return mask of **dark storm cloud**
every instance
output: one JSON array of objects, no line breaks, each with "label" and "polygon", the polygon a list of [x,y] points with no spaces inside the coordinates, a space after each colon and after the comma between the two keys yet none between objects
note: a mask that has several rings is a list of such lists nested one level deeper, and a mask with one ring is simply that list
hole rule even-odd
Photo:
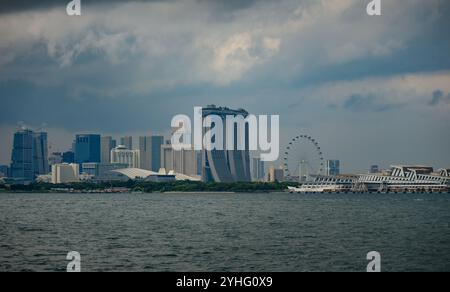
[{"label": "dark storm cloud", "polygon": [[[43,10],[56,7],[64,7],[72,0],[8,0],[6,1],[0,1],[0,14],[5,13],[35,10]],[[202,4],[209,5],[215,8],[219,11],[229,11],[242,9],[250,7],[256,3],[268,2],[274,0],[196,0]],[[94,5],[113,5],[128,2],[175,2],[181,0],[81,0],[83,7],[88,7]]]},{"label": "dark storm cloud", "polygon": [[389,110],[400,107],[400,105],[389,104],[378,100],[375,95],[365,95],[354,94],[349,97],[344,103],[343,107],[348,110],[355,111],[368,111],[381,112]]},{"label": "dark storm cloud", "polygon": [[[9,0],[5,1],[0,1],[0,14],[7,13],[26,11],[37,10],[44,10],[57,7],[65,7],[72,0]],[[81,0],[83,7],[88,7],[94,5],[113,5],[128,2],[172,2],[177,0]]]}]

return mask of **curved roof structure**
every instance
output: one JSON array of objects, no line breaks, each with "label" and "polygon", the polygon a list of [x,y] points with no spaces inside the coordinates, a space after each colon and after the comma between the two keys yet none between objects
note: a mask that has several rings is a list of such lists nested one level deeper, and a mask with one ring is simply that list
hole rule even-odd
[{"label": "curved roof structure", "polygon": [[135,168],[127,168],[125,169],[121,169],[113,170],[112,172],[120,173],[120,174],[124,175],[133,180],[139,178],[146,178],[153,175],[158,175],[158,173],[146,170]]},{"label": "curved roof structure", "polygon": [[169,175],[174,176],[176,180],[184,180],[197,181],[201,181],[201,177],[195,177],[177,173],[171,171],[167,173],[163,170],[162,170],[158,173],[151,171],[135,168],[125,168],[127,169],[122,169],[112,170],[112,172],[118,173],[126,176],[129,178],[134,180],[139,178],[144,179],[145,179],[151,176],[156,176],[156,177],[160,176],[165,176]]}]

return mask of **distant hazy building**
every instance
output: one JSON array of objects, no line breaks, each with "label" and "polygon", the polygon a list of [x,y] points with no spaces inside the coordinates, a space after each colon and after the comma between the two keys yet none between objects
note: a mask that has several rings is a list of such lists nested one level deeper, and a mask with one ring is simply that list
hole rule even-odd
[{"label": "distant hazy building", "polygon": [[111,163],[119,163],[128,165],[128,168],[140,168],[140,151],[138,150],[131,150],[126,147],[123,145],[119,145],[119,146],[112,150],[111,151]]},{"label": "distant hazy building", "polygon": [[299,182],[306,182],[310,180],[311,179],[310,172],[310,167],[309,162],[305,160],[301,160],[299,164]]},{"label": "distant hazy building", "polygon": [[370,168],[369,173],[371,174],[375,174],[380,172],[380,169],[378,165],[372,165]]},{"label": "distant hazy building", "polygon": [[111,161],[111,150],[115,148],[116,146],[114,145],[113,138],[110,136],[104,136],[106,137],[101,137],[101,163],[103,164],[110,163]]},{"label": "distant hazy building", "polygon": [[125,136],[120,139],[120,145],[125,146],[127,149],[132,150],[133,150],[133,138],[130,136]]},{"label": "distant hazy building", "polygon": [[198,176],[198,168],[197,152],[194,150],[184,150],[174,151],[171,144],[161,146],[162,151],[161,162],[161,166],[167,172],[173,171],[177,173],[182,174],[189,176]]},{"label": "distant hazy building", "polygon": [[327,160],[326,163],[326,175],[329,176],[336,176],[340,175],[340,161],[338,160]]},{"label": "distant hazy building", "polygon": [[139,137],[139,146],[141,162],[141,169],[153,171],[158,172],[161,167],[161,147],[164,143],[164,136],[147,136],[145,137]]},{"label": "distant hazy building", "polygon": [[75,153],[72,151],[67,151],[67,152],[62,153],[63,161],[61,162],[70,164],[75,162]]},{"label": "distant hazy building", "polygon": [[52,166],[52,183],[55,184],[70,183],[79,181],[79,172],[80,172],[78,164],[56,164]]},{"label": "distant hazy building", "polygon": [[76,135],[74,146],[75,158],[75,163],[80,164],[90,162],[95,162],[99,163],[101,159],[101,135]]},{"label": "distant hazy building", "polygon": [[252,163],[252,175],[253,181],[259,181],[264,180],[265,176],[265,165],[263,161],[262,162],[260,158],[253,158]]},{"label": "distant hazy building", "polygon": [[[251,181],[250,160],[249,150],[237,150],[236,146],[234,150],[221,150],[203,151],[203,162],[202,171],[203,181],[228,182]],[[234,110],[223,107],[217,107],[213,104],[202,110],[203,119],[205,119],[209,116],[217,116],[222,119],[224,125],[226,125],[226,118],[241,116],[244,118],[248,117],[249,113],[242,109]],[[245,145],[249,145],[249,129],[247,123],[244,130],[245,132],[244,139]],[[226,136],[226,131],[224,131],[223,141],[225,146],[227,142]],[[235,131],[235,139],[237,138],[237,134]],[[211,129],[204,129],[204,131],[208,131]],[[237,144],[235,140],[235,146]]]},{"label": "distant hazy building", "polygon": [[270,182],[279,182],[284,181],[284,170],[281,168],[276,168],[273,166],[272,165],[269,171],[268,178],[269,183]]},{"label": "distant hazy building", "polygon": [[51,166],[55,164],[59,164],[63,163],[63,154],[60,152],[55,152],[51,153],[48,159],[49,166]]},{"label": "distant hazy building", "polygon": [[38,133],[34,133],[33,131],[27,129],[23,129],[18,131],[14,134],[14,138],[11,159],[10,175],[12,178],[26,182],[32,182],[39,175],[48,174],[49,171],[48,162],[47,133],[42,132]]},{"label": "distant hazy building", "polygon": [[9,177],[9,167],[6,165],[1,165],[0,168],[0,177]]}]

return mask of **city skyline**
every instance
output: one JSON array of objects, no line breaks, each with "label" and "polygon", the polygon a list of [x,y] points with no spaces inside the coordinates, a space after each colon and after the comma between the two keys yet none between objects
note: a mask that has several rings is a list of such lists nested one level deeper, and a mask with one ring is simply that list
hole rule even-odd
[{"label": "city skyline", "polygon": [[168,135],[171,117],[178,114],[188,114],[195,105],[219,104],[233,108],[244,108],[253,114],[280,114],[281,145],[285,145],[292,136],[300,132],[313,136],[321,143],[325,157],[341,159],[343,172],[362,172],[374,163],[385,169],[391,164],[417,164],[432,165],[437,168],[450,166],[450,136],[446,134],[450,125],[450,38],[444,28],[449,27],[450,3],[444,0],[416,1],[385,1],[381,18],[367,16],[364,1],[351,0],[309,1],[201,1],[189,0],[185,1],[125,1],[109,4],[104,1],[92,1],[83,8],[89,13],[72,19],[65,14],[65,6],[56,1],[43,1],[26,7],[16,3],[7,3],[0,15],[0,32],[4,45],[0,46],[0,91],[2,95],[0,114],[0,164],[9,164],[13,134],[20,120],[35,129],[46,123],[52,149],[62,151],[68,149],[74,135],[80,133],[98,133],[119,138],[125,136],[148,136],[150,131]]}]

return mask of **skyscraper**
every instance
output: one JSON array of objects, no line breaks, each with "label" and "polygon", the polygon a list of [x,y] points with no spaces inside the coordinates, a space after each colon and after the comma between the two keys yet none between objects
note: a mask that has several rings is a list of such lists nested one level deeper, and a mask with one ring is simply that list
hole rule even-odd
[{"label": "skyscraper", "polygon": [[75,154],[75,163],[80,164],[88,162],[101,162],[101,135],[89,135],[76,135],[74,146]]},{"label": "skyscraper", "polygon": [[101,137],[101,163],[103,164],[107,164],[111,162],[111,150],[115,148],[116,147],[113,142],[113,140],[111,136],[104,136],[106,137]]},{"label": "skyscraper", "polygon": [[340,161],[338,160],[327,160],[326,165],[326,175],[329,176],[336,176],[340,174]]},{"label": "skyscraper", "polygon": [[120,139],[120,145],[125,146],[127,149],[132,150],[133,150],[133,138],[130,136],[125,136]]},{"label": "skyscraper", "polygon": [[33,134],[33,146],[34,150],[33,153],[34,175],[36,176],[41,175],[48,174],[50,171],[48,163],[48,136],[46,132],[39,132]]},{"label": "skyscraper", "polygon": [[12,153],[11,160],[10,177],[27,182],[33,181],[38,175],[48,174],[49,170],[48,165],[47,133],[42,132],[36,133],[28,129],[21,129],[14,134],[13,148]]},{"label": "skyscraper", "polygon": [[[228,182],[240,182],[251,181],[250,160],[249,150],[237,150],[237,127],[235,124],[235,131],[234,136],[235,146],[235,150],[210,150],[212,151],[203,150],[203,158],[202,177],[203,181]],[[233,116],[231,117],[241,116],[245,118],[248,116],[248,112],[242,109],[234,110],[227,108],[212,105],[204,108],[202,114],[204,119],[212,115],[220,117],[225,125],[227,116]],[[245,143],[248,147],[249,138],[248,126],[246,123],[245,130]],[[224,125],[223,137],[224,145],[227,143],[226,136],[226,130]]]},{"label": "skyscraper", "polygon": [[141,158],[141,168],[147,170],[158,172],[161,167],[161,147],[164,142],[164,136],[147,136],[145,137],[139,137],[139,147]]}]

